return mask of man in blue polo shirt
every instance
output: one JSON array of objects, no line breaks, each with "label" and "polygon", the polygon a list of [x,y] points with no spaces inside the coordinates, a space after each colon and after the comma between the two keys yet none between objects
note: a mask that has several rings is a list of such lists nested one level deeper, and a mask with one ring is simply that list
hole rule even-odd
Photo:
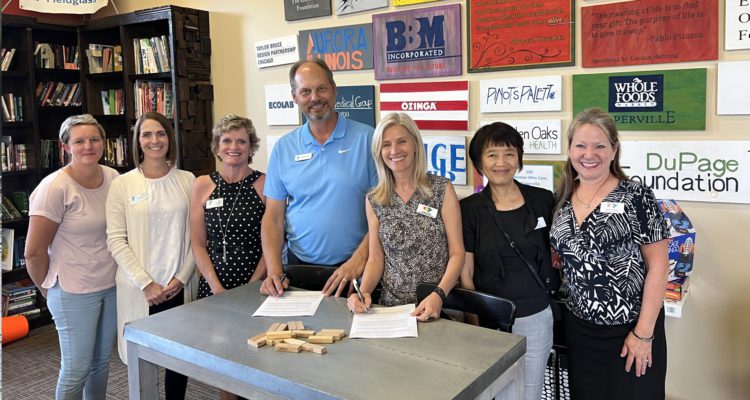
[{"label": "man in blue polo shirt", "polygon": [[323,293],[340,295],[352,279],[362,274],[368,256],[367,229],[364,201],[366,192],[377,183],[377,176],[370,150],[374,128],[341,116],[335,111],[336,87],[332,72],[322,59],[294,63],[289,72],[293,100],[307,117],[309,122],[279,139],[271,153],[265,183],[266,208],[262,223],[262,243],[268,274],[261,291],[278,296],[289,283],[281,280],[283,242],[287,239],[289,263],[294,263],[339,266],[323,288]]}]

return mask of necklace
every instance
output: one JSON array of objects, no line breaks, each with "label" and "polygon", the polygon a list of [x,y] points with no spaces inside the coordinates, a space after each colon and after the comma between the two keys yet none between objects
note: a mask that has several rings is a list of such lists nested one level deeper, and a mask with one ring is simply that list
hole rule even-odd
[{"label": "necklace", "polygon": [[[588,203],[582,201],[578,193],[578,190],[575,191],[575,195],[579,203],[583,205],[586,209],[590,209],[591,205],[591,204],[596,196],[604,185],[609,179],[610,174],[608,174],[607,178],[602,182],[594,193],[590,198]],[[580,184],[579,187],[580,189]]]},{"label": "necklace", "polygon": [[[222,225],[221,217],[221,213],[219,210],[218,216],[220,232],[222,233],[222,238],[223,252],[222,259],[225,264],[227,261],[227,246],[226,235],[229,224],[234,210],[239,197],[246,178],[247,176],[241,180],[238,190],[229,213],[227,217],[226,225]],[[219,188],[219,194],[223,199],[222,192],[222,183],[224,180],[220,175]]]}]

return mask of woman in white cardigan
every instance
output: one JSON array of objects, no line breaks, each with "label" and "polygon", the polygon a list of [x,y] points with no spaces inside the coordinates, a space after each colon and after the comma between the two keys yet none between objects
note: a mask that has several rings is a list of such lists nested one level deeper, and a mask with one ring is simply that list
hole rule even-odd
[{"label": "woman in white cardigan", "polygon": [[[118,348],[121,360],[127,364],[126,345],[123,334],[125,323],[181,305],[192,299],[195,264],[192,256],[188,221],[190,189],[195,177],[189,172],[176,169],[174,165],[177,151],[173,130],[169,121],[161,114],[149,112],[141,116],[135,124],[132,147],[133,160],[137,168],[119,177],[112,183],[107,200],[107,245],[118,265],[116,277],[118,322]],[[184,399],[187,377],[167,369],[165,376],[165,393],[167,399]]]}]

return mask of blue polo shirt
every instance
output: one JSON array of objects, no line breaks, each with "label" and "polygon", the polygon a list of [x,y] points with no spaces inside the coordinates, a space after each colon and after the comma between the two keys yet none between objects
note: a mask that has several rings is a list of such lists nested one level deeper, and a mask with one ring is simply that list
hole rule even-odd
[{"label": "blue polo shirt", "polygon": [[337,125],[328,140],[322,145],[313,138],[307,123],[279,139],[271,153],[263,192],[270,199],[287,201],[285,228],[287,242],[290,249],[301,260],[309,263],[325,265],[339,264],[347,260],[361,242],[367,231],[367,224],[364,202],[366,193],[377,183],[377,174],[370,150],[374,128],[339,115]]}]

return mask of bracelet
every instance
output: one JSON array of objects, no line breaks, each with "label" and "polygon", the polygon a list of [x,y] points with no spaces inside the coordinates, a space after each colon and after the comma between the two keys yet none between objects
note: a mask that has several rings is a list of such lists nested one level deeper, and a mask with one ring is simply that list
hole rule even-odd
[{"label": "bracelet", "polygon": [[447,299],[447,296],[443,290],[443,289],[438,286],[436,286],[436,287],[433,291],[433,293],[436,293],[440,297],[442,302],[445,303]]},{"label": "bracelet", "polygon": [[643,337],[637,334],[634,328],[633,330],[632,328],[631,332],[637,339],[643,342],[651,342],[654,340],[654,336],[653,334],[649,337]]}]

